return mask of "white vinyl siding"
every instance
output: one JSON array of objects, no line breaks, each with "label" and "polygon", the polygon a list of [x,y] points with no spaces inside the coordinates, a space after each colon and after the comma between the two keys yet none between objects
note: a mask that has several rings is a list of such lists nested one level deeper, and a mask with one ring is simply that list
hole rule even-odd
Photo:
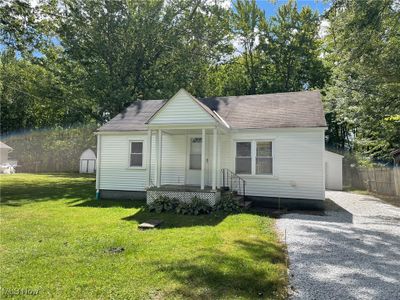
[{"label": "white vinyl siding", "polygon": [[295,129],[238,130],[222,138],[221,153],[221,168],[227,168],[233,171],[235,170],[235,142],[247,140],[250,141],[272,141],[273,149],[273,176],[269,175],[239,175],[246,180],[246,194],[254,196],[273,197],[314,199],[323,200],[325,196],[323,163],[324,141],[324,129]]},{"label": "white vinyl siding", "polygon": [[[220,136],[220,168],[227,168],[235,172],[235,151],[236,141],[268,142],[272,140],[272,149],[273,161],[272,165],[273,175],[262,174],[246,175],[241,175],[246,181],[246,194],[255,196],[312,199],[323,200],[325,191],[323,159],[324,147],[324,129],[294,129],[240,130],[225,133]],[[144,191],[147,184],[147,163],[148,155],[144,152],[142,169],[129,168],[129,142],[135,140],[144,140],[143,149],[147,150],[147,131],[136,134],[129,134],[101,135],[100,165],[100,189],[117,190]],[[161,184],[185,184],[185,178],[189,162],[188,158],[189,136],[184,134],[163,134],[162,141],[162,151]],[[212,139],[211,132],[207,132],[206,141],[206,185],[210,185],[211,171],[209,164],[212,160]],[[155,184],[156,136],[154,131],[152,145],[151,180]],[[253,146],[254,157],[258,156]],[[257,170],[256,165],[252,169]]]},{"label": "white vinyl siding", "polygon": [[146,145],[147,133],[141,134],[131,134],[123,135],[119,134],[113,135],[102,135],[101,138],[100,164],[99,189],[133,191],[144,191],[147,182],[146,179],[146,165],[148,156],[144,152],[143,159],[143,167],[140,168],[130,167],[130,153],[131,141],[143,141],[143,149],[146,149]]},{"label": "white vinyl siding", "polygon": [[216,121],[197,103],[183,90],[179,92],[161,108],[159,112],[150,120],[150,124],[194,124],[192,125],[201,124],[214,124]]},{"label": "white vinyl siding", "polygon": [[[186,135],[175,135],[163,134],[162,139],[162,147],[161,170],[161,184],[166,184],[183,185],[185,182],[186,156]],[[156,158],[155,146],[152,158],[153,157]],[[155,158],[153,161],[155,165]],[[154,171],[152,175],[155,175]]]},{"label": "white vinyl siding", "polygon": [[343,156],[329,151],[325,151],[324,153],[325,171],[325,181],[326,189],[338,190],[342,190],[343,188],[342,177],[343,172],[342,167],[342,162]]}]

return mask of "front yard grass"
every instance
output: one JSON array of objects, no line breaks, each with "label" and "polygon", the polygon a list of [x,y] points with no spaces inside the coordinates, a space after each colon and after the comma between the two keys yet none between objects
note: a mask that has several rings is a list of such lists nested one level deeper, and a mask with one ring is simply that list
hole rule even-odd
[{"label": "front yard grass", "polygon": [[[217,214],[198,216],[189,216],[149,213],[144,209],[145,201],[95,201],[94,177],[88,176],[57,174],[35,175],[25,174],[1,175],[1,232],[0,261],[1,297],[7,296],[7,293],[28,290],[38,290],[37,296],[25,295],[18,298],[37,299],[204,299],[253,299],[257,298],[280,299],[285,298],[287,278],[283,245],[279,242],[274,227],[274,221],[266,216],[244,213],[232,215]],[[158,230],[138,231],[137,224],[147,219],[164,219],[163,226]],[[115,254],[107,250],[113,247],[123,247],[124,251]]]}]

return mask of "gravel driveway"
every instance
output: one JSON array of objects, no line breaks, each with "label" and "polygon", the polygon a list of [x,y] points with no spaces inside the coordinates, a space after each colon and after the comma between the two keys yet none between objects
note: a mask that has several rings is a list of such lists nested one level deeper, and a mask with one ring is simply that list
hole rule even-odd
[{"label": "gravel driveway", "polygon": [[277,220],[278,229],[284,234],[286,231],[286,240],[288,247],[290,266],[290,280],[292,299],[400,299],[400,208],[385,204],[371,196],[358,195],[345,192],[334,192],[328,191],[325,196],[339,206],[332,205],[325,215],[288,214]]}]

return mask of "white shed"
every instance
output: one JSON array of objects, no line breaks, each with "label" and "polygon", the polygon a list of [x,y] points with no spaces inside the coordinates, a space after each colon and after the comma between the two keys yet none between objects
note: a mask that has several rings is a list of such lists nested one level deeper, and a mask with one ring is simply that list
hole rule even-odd
[{"label": "white shed", "polygon": [[81,154],[80,159],[80,173],[95,173],[96,169],[96,156],[93,150],[91,149],[87,149]]},{"label": "white shed", "polygon": [[342,190],[343,186],[342,181],[342,162],[343,156],[333,152],[327,151],[324,152],[325,174],[325,185],[326,189],[335,190]]},{"label": "white shed", "polygon": [[8,154],[13,151],[13,148],[0,141],[0,173],[9,174],[11,174],[15,173],[15,167],[17,163],[16,161],[10,161],[8,157]]}]

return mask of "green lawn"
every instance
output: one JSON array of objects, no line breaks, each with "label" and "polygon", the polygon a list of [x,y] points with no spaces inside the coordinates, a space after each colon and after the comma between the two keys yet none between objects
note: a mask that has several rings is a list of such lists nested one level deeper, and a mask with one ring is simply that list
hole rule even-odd
[{"label": "green lawn", "polygon": [[[277,237],[273,220],[265,216],[247,213],[228,215],[215,214],[203,216],[189,216],[150,213],[144,210],[145,201],[95,201],[94,177],[64,174],[43,175],[14,174],[0,176],[1,186],[1,236],[0,255],[1,297],[21,289],[40,290],[36,296],[24,296],[28,299],[177,299],[185,298],[202,299],[231,299],[235,298],[250,299],[258,298],[279,299],[285,298],[287,280],[284,250]],[[137,229],[137,223],[150,218],[160,218],[165,221],[159,230],[141,231]],[[125,251],[115,254],[106,250],[112,247],[123,247]]]}]

